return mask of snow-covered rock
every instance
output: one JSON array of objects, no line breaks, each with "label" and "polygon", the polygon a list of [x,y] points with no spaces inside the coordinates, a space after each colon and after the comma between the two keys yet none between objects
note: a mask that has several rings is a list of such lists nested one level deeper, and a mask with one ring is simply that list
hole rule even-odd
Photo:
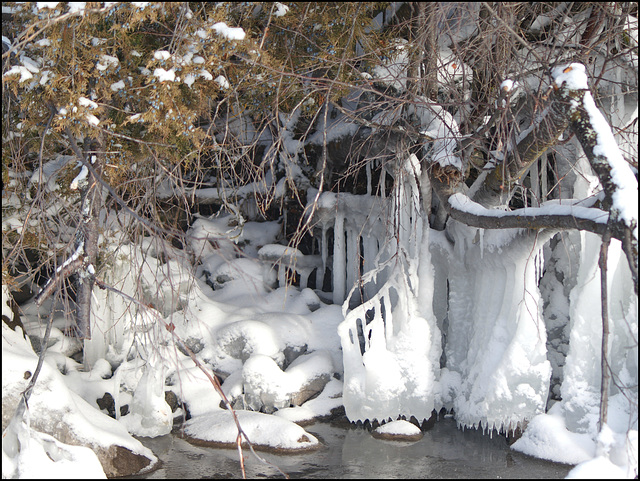
[{"label": "snow-covered rock", "polygon": [[[9,477],[28,473],[23,463],[29,453],[39,453],[37,459],[52,461],[51,469],[45,468],[48,476],[60,470],[68,461],[79,460],[86,466],[95,466],[90,455],[72,446],[84,446],[92,450],[99,461],[105,474],[110,477],[136,474],[154,465],[158,461],[153,453],[130,435],[120,423],[99,411],[67,387],[64,376],[45,360],[29,401],[28,418],[28,429],[22,419],[12,417],[36,367],[38,360],[27,340],[23,339],[22,332],[13,332],[2,322],[2,407],[3,441],[3,476],[6,462]],[[84,471],[82,478],[88,475],[94,471]],[[33,458],[28,455],[29,462],[34,463]]]},{"label": "snow-covered rock", "polygon": [[[235,411],[242,428],[256,449],[269,450],[280,452],[292,452],[318,449],[321,445],[316,438],[294,423],[278,417],[250,411]],[[190,442],[207,446],[235,448],[238,431],[230,411],[220,410],[195,417],[185,423],[184,431]],[[243,438],[243,445],[247,445]]]},{"label": "snow-covered rock", "polygon": [[384,424],[378,427],[372,432],[372,436],[379,439],[399,441],[419,441],[423,436],[421,429],[409,421],[403,420],[399,420]]},{"label": "snow-covered rock", "polygon": [[245,363],[242,372],[245,401],[248,407],[255,411],[262,411],[271,413],[278,409],[286,408],[292,405],[298,406],[322,391],[334,372],[332,358],[327,352],[321,351],[303,355],[291,364],[287,370],[283,372],[272,358],[262,355],[254,355]]}]

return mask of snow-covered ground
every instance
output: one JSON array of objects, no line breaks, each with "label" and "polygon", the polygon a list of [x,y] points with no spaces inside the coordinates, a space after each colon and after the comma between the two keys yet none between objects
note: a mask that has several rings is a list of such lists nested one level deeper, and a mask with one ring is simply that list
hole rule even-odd
[{"label": "snow-covered ground", "polygon": [[[154,467],[157,457],[132,436],[156,437],[170,433],[176,416],[191,415],[183,427],[190,440],[234,447],[239,436],[234,419],[209,379],[217,375],[248,439],[259,448],[295,452],[316,449],[320,441],[298,424],[331,414],[343,406],[350,421],[391,421],[378,432],[401,436],[418,435],[415,425],[397,419],[400,414],[422,420],[443,407],[452,410],[460,428],[481,427],[485,430],[527,428],[512,449],[544,459],[577,465],[570,477],[637,477],[637,329],[638,305],[620,243],[614,240],[609,251],[612,386],[607,425],[598,427],[601,328],[598,265],[601,237],[588,233],[576,234],[577,251],[563,261],[522,230],[483,231],[450,221],[446,234],[429,230],[430,186],[419,159],[413,154],[394,172],[395,188],[387,199],[327,192],[317,195],[316,220],[322,231],[321,254],[314,257],[276,243],[280,225],[274,222],[246,222],[237,211],[197,219],[190,227],[184,251],[156,239],[126,239],[113,214],[102,212],[104,230],[99,241],[102,263],[96,277],[140,303],[108,290],[94,289],[92,339],[83,343],[67,335],[64,307],[49,300],[39,309],[32,301],[22,306],[22,321],[33,342],[41,338],[51,312],[53,327],[45,362],[27,405],[20,402],[39,361],[29,341],[2,322],[3,477],[102,477],[108,474],[103,458],[114,444],[145,460],[144,470]],[[613,217],[632,229],[637,240],[637,183],[603,115],[588,92],[583,103],[597,137],[594,152],[611,166]],[[424,154],[444,167],[464,168],[455,148],[460,136],[456,118],[442,107],[414,107],[423,135],[434,143]],[[547,408],[551,366],[543,308],[566,314],[568,347],[560,392],[562,400]],[[407,43],[398,40],[388,62],[373,69],[373,77],[401,92],[407,88]],[[172,68],[144,72],[161,83],[215,82],[223,91],[232,88],[228,78],[197,67],[183,78]],[[296,111],[286,123],[281,161],[290,180],[309,183],[296,162],[303,143],[293,138]],[[460,81],[469,69],[444,45],[437,58],[439,85]],[[554,86],[589,90],[585,66],[573,64],[553,69]],[[539,285],[547,253],[555,256],[556,268],[575,284],[565,294],[561,280],[542,295]],[[587,216],[596,212],[570,202],[536,207],[538,213]],[[315,136],[331,140],[357,127],[338,116],[328,125],[320,126]],[[332,293],[304,287],[315,269],[332,270]],[[447,199],[454,209],[485,216],[488,210],[459,193]],[[41,168],[51,192],[57,188],[55,175],[71,158],[60,156]],[[26,56],[5,74],[29,81],[39,70]],[[219,22],[211,27],[215,34],[233,42],[246,38],[244,30]],[[592,183],[586,168],[574,189],[576,199],[596,194],[597,178]],[[82,96],[77,100],[86,121],[97,127],[96,103]],[[102,54],[95,65],[97,71],[118,70],[119,59]],[[193,51],[173,59],[195,68],[205,60]],[[391,125],[398,119],[385,110],[375,115],[373,126]],[[303,287],[285,286],[286,269],[297,271]],[[3,225],[21,234],[24,218],[3,219]],[[12,318],[7,287],[3,285],[3,315]],[[181,401],[175,413],[166,400],[169,390]],[[171,53],[160,49],[153,54],[159,64],[170,59]],[[109,86],[114,93],[124,89],[123,78]],[[285,15],[288,7],[275,3],[275,16]],[[259,190],[258,183],[244,187],[248,197]],[[327,243],[329,228],[334,233],[331,259]],[[85,169],[72,182],[72,189],[88,175]],[[281,197],[285,184],[282,178],[275,188]],[[82,364],[71,357],[83,349]],[[105,392],[111,395],[112,405],[105,407]]]},{"label": "snow-covered ground", "polygon": [[[258,247],[273,244],[276,230],[268,224],[246,223],[241,235],[230,227],[231,216],[198,219],[191,232],[191,247],[201,261],[193,277],[183,252],[166,245],[124,246],[104,277],[126,292],[137,292],[147,303],[159,307],[140,309],[123,301],[111,292],[96,290],[94,339],[85,343],[87,367],[68,358],[78,342],[64,335],[64,318],[55,318],[50,348],[39,380],[29,402],[29,417],[57,420],[61,409],[66,423],[81,431],[84,439],[105,444],[117,443],[139,453],[145,449],[126,432],[147,437],[170,433],[173,415],[163,394],[170,389],[185,403],[192,417],[185,426],[186,435],[216,444],[234,445],[238,433],[230,413],[221,407],[221,399],[207,378],[179,348],[164,323],[172,323],[176,333],[193,350],[204,365],[224,378],[223,390],[240,415],[239,421],[254,444],[273,449],[313,449],[319,440],[294,423],[329,415],[331,410],[342,405],[343,358],[338,326],[345,319],[340,305],[327,304],[311,289],[292,286],[273,288],[277,276],[270,261],[260,261]],[[597,473],[599,477],[630,475],[637,466],[637,430],[627,428],[628,412],[620,395],[611,399],[608,435],[595,439],[589,430],[579,434],[566,429],[564,410],[572,407],[557,403],[550,412],[534,417],[513,449],[558,462],[579,464],[574,474]],[[68,476],[98,476],[104,474],[91,450],[64,445],[15,419],[3,437],[3,475],[47,475],[63,471]],[[14,333],[3,323],[3,398],[9,392],[17,396],[26,387],[25,371],[33,372],[38,359],[19,331]],[[319,397],[292,404],[292,398],[300,393],[301,386],[319,380]],[[31,334],[40,335],[35,306],[25,304],[23,322]],[[96,401],[106,392],[114,394],[116,421],[99,410]],[[235,258],[231,255],[238,243],[255,255]],[[410,426],[392,423],[385,429],[407,435]],[[6,304],[6,288],[3,292],[3,315],[12,315]],[[128,284],[135,273],[140,273],[140,285]],[[243,406],[274,415],[242,411]],[[120,406],[129,405],[129,414],[121,415]],[[143,247],[146,252],[145,263],[141,263]]]}]

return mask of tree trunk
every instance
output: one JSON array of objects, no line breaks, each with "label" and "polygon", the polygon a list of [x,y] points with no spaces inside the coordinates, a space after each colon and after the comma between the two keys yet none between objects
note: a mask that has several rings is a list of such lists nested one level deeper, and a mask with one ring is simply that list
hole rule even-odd
[{"label": "tree trunk", "polygon": [[[77,240],[78,245],[82,244],[83,262],[77,273],[76,288],[77,295],[76,300],[77,307],[76,316],[76,322],[79,339],[91,339],[91,333],[90,320],[92,291],[94,283],[95,266],[97,255],[98,227],[97,225],[101,202],[101,187],[93,173],[89,172],[85,183],[82,184],[82,217]],[[101,172],[99,159],[100,144],[96,139],[86,138],[85,142],[84,159],[93,166],[97,173]]]}]

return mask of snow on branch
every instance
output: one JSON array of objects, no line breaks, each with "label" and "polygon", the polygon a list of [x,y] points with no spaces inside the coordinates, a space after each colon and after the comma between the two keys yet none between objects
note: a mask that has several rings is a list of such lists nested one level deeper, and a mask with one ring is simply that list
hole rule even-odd
[{"label": "snow on branch", "polygon": [[564,101],[571,105],[570,116],[570,128],[576,135],[594,171],[599,178],[605,192],[604,207],[610,210],[609,228],[612,232],[612,236],[621,240],[637,287],[638,219],[638,186],[636,178],[628,163],[624,159],[622,155],[608,123],[596,105],[589,89],[585,66],[577,62],[567,65],[554,68],[551,74],[554,80],[553,87]]},{"label": "snow on branch", "polygon": [[552,73],[555,83],[555,87],[572,100],[574,111],[571,116],[571,128],[576,134],[594,170],[599,177],[605,191],[605,202],[610,203],[615,219],[620,219],[629,227],[635,230],[634,236],[637,240],[638,206],[638,185],[635,176],[628,163],[624,160],[610,127],[603,115],[597,107],[589,90],[584,65],[574,63],[567,66],[555,68]]},{"label": "snow on branch", "polygon": [[605,230],[609,217],[608,213],[599,209],[577,205],[577,200],[563,200],[563,204],[552,201],[543,204],[539,207],[530,207],[509,211],[486,208],[473,201],[463,193],[455,193],[448,198],[451,217],[470,226],[488,229],[517,228],[539,229],[543,228],[556,229],[569,229],[573,228],[603,234]]}]

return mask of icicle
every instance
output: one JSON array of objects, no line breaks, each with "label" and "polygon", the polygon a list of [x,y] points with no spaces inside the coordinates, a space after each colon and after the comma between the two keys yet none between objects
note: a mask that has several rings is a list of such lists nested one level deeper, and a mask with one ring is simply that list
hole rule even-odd
[{"label": "icicle", "polygon": [[367,186],[367,195],[371,195],[372,191],[371,182],[372,182],[371,163],[372,162],[367,162],[366,165]]},{"label": "icicle", "polygon": [[346,251],[344,232],[344,217],[342,212],[338,211],[335,219],[334,234],[333,272],[332,274],[333,280],[333,302],[337,304],[341,304],[345,298]]},{"label": "icicle", "polygon": [[547,193],[549,192],[548,183],[547,169],[548,163],[548,153],[545,152],[540,159],[540,182],[541,196],[542,194],[541,201],[543,202],[547,200]]},{"label": "icicle", "polygon": [[322,227],[321,248],[322,268],[322,272],[319,278],[320,284],[316,284],[322,289],[322,286],[327,267],[328,250],[327,239],[327,226],[323,223]]},{"label": "icicle", "polygon": [[[531,204],[532,207],[538,207],[541,196],[539,174],[539,165],[537,160],[532,165],[529,172],[530,178],[530,182],[532,195]],[[525,202],[525,206],[527,206],[527,201],[526,190],[523,195]]]},{"label": "icicle", "polygon": [[484,238],[483,240],[484,234],[484,229],[479,229],[479,239],[480,253],[481,259],[483,259],[484,245]]},{"label": "icicle", "polygon": [[359,252],[358,243],[359,237],[357,229],[349,228],[347,231],[347,236],[345,244],[346,250],[346,289],[350,289],[355,284],[357,275],[359,274]]}]

